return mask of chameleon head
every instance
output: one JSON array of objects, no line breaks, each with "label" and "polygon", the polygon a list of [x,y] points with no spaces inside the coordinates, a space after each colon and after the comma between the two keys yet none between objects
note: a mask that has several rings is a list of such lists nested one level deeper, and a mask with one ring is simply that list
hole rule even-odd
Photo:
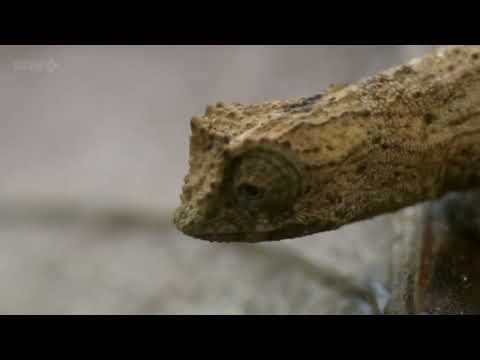
[{"label": "chameleon head", "polygon": [[225,105],[213,109],[209,109],[203,118],[193,118],[191,123],[192,131],[190,146],[190,172],[185,178],[181,199],[181,206],[175,211],[174,222],[179,230],[192,237],[206,240],[224,242],[256,242],[274,240],[300,236],[306,229],[295,217],[297,207],[304,194],[303,177],[303,167],[292,150],[268,139],[257,140],[248,128],[255,130],[255,125],[262,125],[258,118],[238,115],[232,119],[225,115]]},{"label": "chameleon head", "polygon": [[227,242],[255,242],[280,239],[286,236],[285,231],[289,222],[289,218],[293,215],[296,202],[302,195],[302,178],[299,169],[294,162],[282,153],[270,148],[260,146],[232,157],[228,151],[224,152],[224,158],[217,163],[218,169],[210,168],[210,172],[204,174],[204,178],[197,185],[202,184],[203,189],[197,188],[198,193],[192,194],[191,182],[195,177],[191,174],[187,176],[182,196],[182,204],[176,211],[174,220],[177,227],[186,234],[193,237],[212,241]]},{"label": "chameleon head", "polygon": [[[343,137],[336,124],[322,127],[320,131],[298,117],[310,112],[310,103],[304,99],[296,102],[269,103],[247,106],[223,104],[207,108],[206,116],[193,118],[191,123],[192,131],[190,146],[190,171],[186,177],[181,197],[181,205],[175,212],[174,221],[177,228],[191,237],[220,242],[256,242],[289,239],[334,229],[354,218],[358,209],[354,187],[349,185],[361,176],[348,162],[342,163],[362,140],[362,136]],[[338,151],[332,150],[332,143],[337,146]]]}]

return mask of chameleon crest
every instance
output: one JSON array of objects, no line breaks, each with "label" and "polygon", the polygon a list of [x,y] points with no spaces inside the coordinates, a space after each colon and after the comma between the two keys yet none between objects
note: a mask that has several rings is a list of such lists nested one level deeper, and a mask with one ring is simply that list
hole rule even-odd
[{"label": "chameleon crest", "polygon": [[480,46],[454,46],[350,85],[332,86],[322,94],[304,98],[250,105],[218,103],[208,107],[204,115],[191,119],[190,170],[184,181],[180,207],[175,212],[174,221],[178,229],[192,237],[213,241],[236,242],[256,242],[287,239],[335,229],[344,225],[442,196],[445,192],[478,185],[480,178],[478,167],[471,166],[472,162],[480,161],[480,73]]}]

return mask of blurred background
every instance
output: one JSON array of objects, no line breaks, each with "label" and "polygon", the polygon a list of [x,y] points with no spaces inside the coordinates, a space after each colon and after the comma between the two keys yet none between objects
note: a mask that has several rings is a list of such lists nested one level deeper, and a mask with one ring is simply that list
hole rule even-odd
[{"label": "blurred background", "polygon": [[348,226],[336,231],[283,242],[252,245],[212,244],[184,236],[173,227],[171,217],[179,199],[183,178],[188,173],[188,153],[191,116],[203,114],[207,104],[219,101],[249,103],[306,96],[318,93],[332,83],[354,81],[432,50],[436,46],[343,45],[339,46],[0,46],[0,310],[2,314],[370,314],[371,309],[362,292],[367,284],[384,284],[388,279],[389,247],[392,235],[392,214]]}]

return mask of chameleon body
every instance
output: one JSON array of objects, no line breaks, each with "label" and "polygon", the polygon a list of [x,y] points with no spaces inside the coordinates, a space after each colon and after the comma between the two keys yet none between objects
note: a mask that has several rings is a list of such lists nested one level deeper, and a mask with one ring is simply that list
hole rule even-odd
[{"label": "chameleon body", "polygon": [[251,105],[217,103],[208,107],[204,115],[191,119],[190,170],[184,181],[180,207],[175,212],[174,221],[178,229],[192,237],[211,241],[232,242],[256,242],[288,239],[336,229],[345,225],[440,197],[449,192],[466,190],[480,186],[480,70],[480,46],[463,45],[444,48],[434,53],[351,84],[331,87],[323,93],[311,97]]}]

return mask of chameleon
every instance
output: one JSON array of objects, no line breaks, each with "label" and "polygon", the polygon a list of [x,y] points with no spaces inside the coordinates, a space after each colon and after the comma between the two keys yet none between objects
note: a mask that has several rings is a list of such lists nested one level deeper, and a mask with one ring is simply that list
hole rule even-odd
[{"label": "chameleon", "polygon": [[352,83],[332,86],[321,93],[307,97],[245,105],[238,103],[209,105],[203,115],[192,117],[188,174],[184,179],[180,206],[176,209],[173,220],[176,227],[187,236],[214,242],[234,242],[253,243],[291,239],[337,229],[342,226],[440,198],[448,193],[466,191],[480,186],[480,99],[480,45],[456,45],[446,47],[424,56]]}]

